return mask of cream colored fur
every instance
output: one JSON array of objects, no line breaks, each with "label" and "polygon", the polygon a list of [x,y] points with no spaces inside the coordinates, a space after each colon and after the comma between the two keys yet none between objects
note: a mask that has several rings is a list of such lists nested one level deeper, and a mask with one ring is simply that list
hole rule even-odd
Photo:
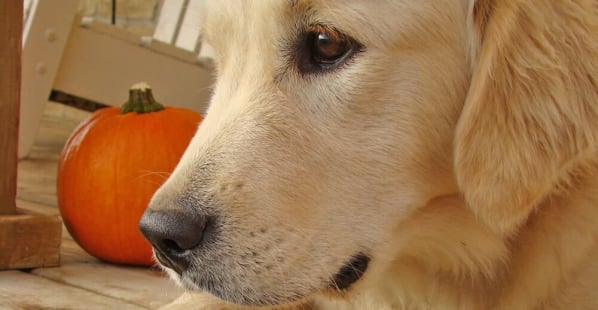
[{"label": "cream colored fur", "polygon": [[[204,33],[216,51],[217,80],[212,101],[204,121],[175,172],[155,196],[150,208],[177,208],[177,202],[192,201],[202,212],[221,219],[218,245],[196,257],[197,273],[208,273],[220,284],[219,295],[229,301],[256,304],[293,302],[287,308],[326,309],[598,309],[598,0],[348,0],[344,1],[212,0],[205,2]],[[361,42],[367,49],[343,67],[328,73],[299,74],[285,57],[293,57],[293,45],[302,30],[316,22],[331,25]],[[332,277],[357,252],[372,257],[364,276],[347,291],[340,294],[326,285]],[[246,309],[202,293],[189,293],[167,308],[174,309]],[[188,288],[197,288],[191,279],[172,275]]]}]

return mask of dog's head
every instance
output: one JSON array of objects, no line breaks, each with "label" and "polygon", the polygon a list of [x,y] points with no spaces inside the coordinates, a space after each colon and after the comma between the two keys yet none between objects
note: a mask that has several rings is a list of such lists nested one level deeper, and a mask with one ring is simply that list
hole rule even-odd
[{"label": "dog's head", "polygon": [[217,80],[207,116],[173,174],[155,196],[140,226],[154,246],[157,259],[187,288],[204,290],[229,301],[250,305],[278,304],[297,300],[319,291],[345,291],[363,276],[364,280],[391,260],[383,249],[393,245],[394,231],[413,213],[437,197],[462,194],[474,215],[501,239],[516,231],[537,204],[569,177],[585,158],[595,153],[598,124],[596,59],[595,23],[587,17],[595,7],[591,1],[491,1],[487,0],[379,1],[262,0],[258,1],[207,1],[203,10],[204,36],[216,51]]}]

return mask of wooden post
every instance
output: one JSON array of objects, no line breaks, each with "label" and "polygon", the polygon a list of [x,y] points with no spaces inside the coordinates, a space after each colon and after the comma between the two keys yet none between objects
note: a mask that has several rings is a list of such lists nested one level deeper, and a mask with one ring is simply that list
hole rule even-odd
[{"label": "wooden post", "polygon": [[0,151],[0,206],[0,269],[27,268],[58,265],[61,236],[61,224],[60,219],[54,216],[47,216],[23,213],[16,206],[17,155],[20,93],[23,14],[23,1],[17,1],[0,1]]},{"label": "wooden post", "polygon": [[21,66],[19,62],[21,47],[22,17],[22,1],[1,1],[0,6],[0,48],[0,123],[3,128],[0,132],[0,154],[0,215],[15,214],[16,210],[15,200],[16,192],[17,154],[17,145],[15,141],[18,136],[18,122]]}]

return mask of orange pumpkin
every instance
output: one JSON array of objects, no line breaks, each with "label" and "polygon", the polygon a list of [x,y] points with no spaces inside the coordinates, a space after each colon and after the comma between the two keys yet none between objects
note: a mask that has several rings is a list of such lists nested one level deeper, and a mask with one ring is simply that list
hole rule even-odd
[{"label": "orange pumpkin", "polygon": [[155,101],[147,84],[139,84],[131,88],[129,101],[120,108],[110,107],[98,110],[80,124],[68,139],[60,157],[57,186],[59,208],[66,227],[78,244],[91,255],[109,262],[145,266],[153,264],[151,247],[138,230],[138,223],[151,197],[172,171],[188,145],[202,118],[199,114],[191,110],[180,108],[164,107]]}]

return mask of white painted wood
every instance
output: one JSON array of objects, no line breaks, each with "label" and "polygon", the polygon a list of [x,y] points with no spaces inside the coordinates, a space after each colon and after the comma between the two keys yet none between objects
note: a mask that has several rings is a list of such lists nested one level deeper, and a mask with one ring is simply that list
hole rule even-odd
[{"label": "white painted wood", "polygon": [[215,52],[212,46],[204,42],[204,43],[201,44],[201,47],[199,53],[199,57],[210,58],[208,59],[213,59],[215,55]]},{"label": "white painted wood", "polygon": [[92,310],[96,309],[100,310],[107,309],[148,309],[140,305],[136,305],[119,299],[107,297],[74,287],[18,271],[5,271],[0,273],[0,309],[85,309]]},{"label": "white painted wood", "polygon": [[44,105],[48,102],[48,98],[59,66],[62,54],[68,40],[71,27],[78,5],[78,0],[38,1],[32,3],[27,23],[24,30],[22,58],[22,76],[19,139],[19,158],[23,157],[29,152],[38,130]]},{"label": "white painted wood", "polygon": [[137,38],[124,30],[99,23],[86,27],[74,27],[60,67],[54,83],[54,89],[110,105],[119,106],[126,101],[129,87],[136,82],[145,81],[152,86],[156,99],[166,105],[190,108],[203,113],[211,91],[212,75],[210,69],[198,64],[195,54],[158,42],[152,42],[147,48],[131,41]]},{"label": "white painted wood", "polygon": [[23,5],[24,11],[28,10],[33,2],[33,0],[23,0]]},{"label": "white painted wood", "polygon": [[23,18],[24,24],[26,24],[29,18],[29,13],[36,2],[40,1],[38,0],[23,0]]},{"label": "white painted wood", "polygon": [[200,38],[200,18],[201,2],[206,0],[189,0],[178,33],[176,40],[176,46],[190,51],[197,52],[199,48]]},{"label": "white painted wood", "polygon": [[179,22],[184,10],[185,0],[167,0],[163,1],[160,13],[154,34],[154,38],[160,41],[170,44],[174,43],[179,27]]}]

